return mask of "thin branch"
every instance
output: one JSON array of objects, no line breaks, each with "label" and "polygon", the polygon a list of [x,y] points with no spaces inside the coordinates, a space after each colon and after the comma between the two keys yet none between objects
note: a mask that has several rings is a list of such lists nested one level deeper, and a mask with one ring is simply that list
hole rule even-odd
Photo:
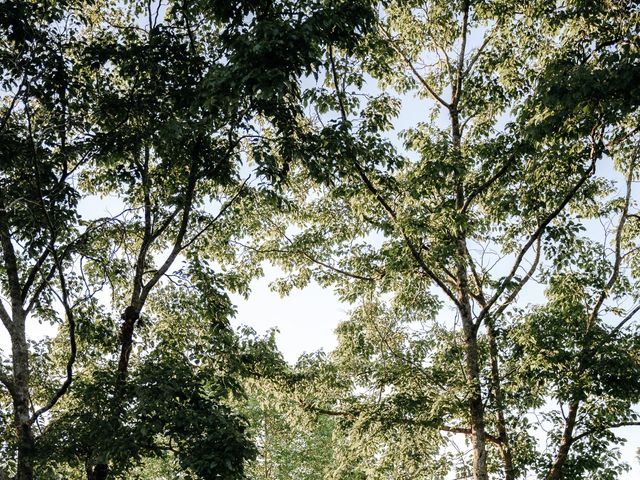
[{"label": "thin branch", "polygon": [[[457,306],[459,302],[454,294],[445,283],[436,275],[434,271],[427,266],[421,254],[419,249],[398,223],[397,215],[394,210],[368,177],[362,166],[354,159],[354,165],[358,175],[369,191],[373,195],[383,208],[387,214],[400,230],[405,242],[414,258],[418,264],[423,270],[443,291]],[[347,120],[346,111],[342,103],[337,74],[335,67],[331,47],[329,51],[332,68],[333,81],[340,105],[343,122]]]},{"label": "thin branch", "polygon": [[306,252],[300,250],[299,254],[300,253],[312,262],[317,264],[329,270],[333,271],[337,273],[357,280],[361,280],[369,282],[374,282],[375,280],[373,277],[365,276],[344,270],[340,268],[326,263],[312,256]]},{"label": "thin branch", "polygon": [[450,109],[452,105],[444,100],[435,90],[430,84],[420,73],[416,68],[411,60],[408,56],[401,48],[397,46],[393,39],[387,31],[382,28],[380,29],[385,35],[390,45],[400,56],[404,62],[411,70],[416,78],[436,101],[448,109]]},{"label": "thin branch", "polygon": [[468,32],[468,23],[469,17],[470,3],[468,0],[464,2],[463,21],[462,19],[461,47],[458,59],[456,82],[453,89],[451,105],[457,112],[457,108],[462,88],[463,79],[465,75],[464,68],[464,62],[466,54],[466,47]]},{"label": "thin branch", "polygon": [[[547,215],[547,216],[540,224],[521,249],[515,260],[511,270],[501,283],[494,294],[483,309],[478,317],[477,323],[480,324],[489,311],[511,283],[517,272],[526,254],[529,250],[539,239],[549,224],[563,211],[566,206],[574,197],[587,180],[595,170],[596,160],[596,156],[592,154],[592,160],[590,165],[581,176],[581,177],[565,196],[558,206]],[[520,289],[524,285],[521,282]]]},{"label": "thin branch", "polygon": [[25,301],[29,291],[46,260],[49,256],[50,252],[50,248],[45,248],[39,257],[36,262],[30,270],[24,283],[22,287],[22,291],[21,296],[23,302]]},{"label": "thin branch", "polygon": [[605,148],[608,149],[613,146],[617,145],[637,133],[640,132],[640,126],[638,126],[630,131],[612,140],[605,145]]},{"label": "thin branch", "polygon": [[354,162],[358,173],[367,188],[374,196],[383,207],[389,216],[399,228],[403,238],[411,253],[415,260],[422,269],[442,290],[457,306],[460,306],[459,301],[453,292],[435,273],[426,263],[420,253],[419,249],[404,230],[398,223],[396,213],[390,205],[373,184],[366,174],[363,168],[356,162]]},{"label": "thin branch", "polygon": [[138,311],[140,307],[138,304],[143,287],[144,268],[147,259],[147,255],[153,241],[152,235],[151,214],[151,202],[150,197],[151,181],[149,173],[150,151],[148,146],[144,146],[144,162],[141,169],[141,178],[143,191],[144,213],[144,224],[143,237],[136,257],[132,291],[130,304]]},{"label": "thin branch", "polygon": [[0,123],[0,131],[4,130],[9,119],[20,95],[21,91],[25,84],[27,80],[27,74],[25,73],[20,84],[17,89],[16,93],[13,97],[11,102]]},{"label": "thin branch", "polygon": [[[437,427],[440,431],[443,431],[453,433],[457,433],[467,435],[471,435],[472,433],[471,428],[465,427],[457,427],[451,426],[441,425]],[[484,434],[486,439],[491,442],[498,445],[502,443],[499,438],[486,432]]]},{"label": "thin branch", "polygon": [[600,432],[608,430],[614,428],[618,428],[628,426],[640,426],[640,421],[630,421],[626,422],[621,422],[612,424],[605,426],[600,427],[591,429],[577,435],[572,438],[572,444],[579,440],[583,438],[594,434]]},{"label": "thin branch", "polygon": [[596,352],[610,340],[624,327],[624,325],[630,321],[640,309],[640,304],[635,307],[614,327],[589,353],[591,355],[595,354]]},{"label": "thin branch", "polygon": [[183,250],[189,247],[193,243],[204,233],[212,227],[224,214],[233,204],[240,196],[245,187],[247,183],[251,177],[250,176],[245,179],[236,192],[220,209],[218,213],[211,220],[207,222],[205,226],[198,231],[192,238],[184,242],[181,248]]},{"label": "thin branch", "polygon": [[[598,315],[599,311],[608,295],[610,290],[617,281],[619,277],[622,258],[622,236],[624,228],[628,215],[631,198],[635,164],[633,162],[629,167],[629,171],[626,180],[626,191],[623,209],[616,231],[615,245],[614,256],[615,254],[613,269],[610,278],[598,297],[598,298],[589,317],[587,328],[590,329]],[[636,156],[638,152],[638,148],[636,148]],[[632,161],[635,162],[635,157]]]},{"label": "thin branch", "polygon": [[485,37],[483,42],[480,47],[477,48],[475,52],[468,64],[465,70],[465,77],[469,73],[479,58],[482,53],[489,43],[493,36],[494,35],[490,34]]},{"label": "thin branch", "polygon": [[485,298],[482,286],[483,284],[483,279],[479,274],[477,270],[475,262],[465,241],[465,252],[467,257],[467,261],[470,267],[474,281],[476,285],[477,292],[472,293],[473,297],[477,300],[481,307],[484,307],[486,304],[486,298]]},{"label": "thin branch", "polygon": [[172,223],[178,214],[182,210],[182,206],[178,205],[166,218],[158,228],[152,231],[150,239],[154,241],[162,235]]},{"label": "thin branch", "polygon": [[148,282],[142,287],[137,301],[139,306],[144,304],[148,295],[152,289],[167,271],[171,266],[183,248],[182,243],[187,232],[189,222],[193,205],[193,201],[198,175],[197,176],[198,162],[194,159],[191,165],[191,169],[185,195],[185,205],[182,211],[182,216],[180,225],[171,251],[164,262]]},{"label": "thin branch", "polygon": [[541,256],[541,238],[537,239],[535,251],[536,253],[533,261],[529,269],[523,278],[517,284],[513,289],[505,301],[498,307],[494,313],[494,317],[498,317],[508,307],[525,285],[533,276],[539,263]]},{"label": "thin branch", "polygon": [[44,194],[34,147],[33,156],[35,179],[39,194],[39,202],[51,235],[50,244],[50,253],[53,259],[58,275],[62,296],[58,296],[64,308],[69,326],[69,334],[70,354],[66,366],[66,377],[63,383],[52,396],[47,404],[33,413],[28,422],[31,426],[44,413],[53,408],[61,397],[66,394],[73,380],[73,368],[77,355],[77,347],[75,333],[75,323],[74,314],[69,302],[69,293],[63,268],[63,262],[70,249],[70,243],[67,248],[63,251],[64,256],[61,257],[55,247],[57,235],[57,229],[45,204],[44,199]]},{"label": "thin branch", "polygon": [[322,415],[333,416],[352,418],[356,418],[360,413],[356,411],[351,411],[335,410],[318,407],[308,402],[300,400],[299,403],[305,410]]},{"label": "thin branch", "polygon": [[343,91],[339,88],[338,77],[336,69],[335,61],[333,53],[333,48],[330,44],[328,52],[331,68],[333,81],[335,90],[339,105],[342,120],[345,122],[347,121],[347,116],[343,98]]},{"label": "thin branch", "polygon": [[482,194],[486,191],[498,180],[507,173],[512,164],[515,162],[515,157],[513,154],[503,165],[503,166],[481,185],[471,193],[470,193],[465,201],[462,209],[462,213],[466,212],[476,197]]}]

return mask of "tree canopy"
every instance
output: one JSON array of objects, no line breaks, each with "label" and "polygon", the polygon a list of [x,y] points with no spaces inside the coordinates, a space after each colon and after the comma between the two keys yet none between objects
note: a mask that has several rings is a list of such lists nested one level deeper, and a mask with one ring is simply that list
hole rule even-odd
[{"label": "tree canopy", "polygon": [[[640,8],[635,1],[348,1],[344,0],[52,2],[30,1],[0,3],[0,251],[0,317],[7,335],[0,366],[0,479],[214,478],[293,479],[616,479],[627,469],[618,452],[618,427],[640,425],[640,332],[635,317],[640,309],[640,228],[637,183],[640,178]],[[280,356],[273,336],[230,327],[235,310],[230,294],[251,295],[250,285],[267,261],[283,269],[273,288],[290,296],[313,280],[333,290],[351,309],[336,331],[339,346],[332,352],[309,353],[290,366]]]}]

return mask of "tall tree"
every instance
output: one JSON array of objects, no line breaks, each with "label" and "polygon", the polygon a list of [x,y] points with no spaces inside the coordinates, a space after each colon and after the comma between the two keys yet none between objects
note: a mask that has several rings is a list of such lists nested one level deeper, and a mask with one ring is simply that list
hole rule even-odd
[{"label": "tall tree", "polygon": [[[336,287],[344,299],[357,304],[352,318],[341,329],[342,344],[333,358],[353,379],[340,405],[351,404],[351,409],[339,409],[357,423],[371,417],[384,425],[394,420],[410,429],[414,424],[429,427],[431,457],[447,439],[437,432],[464,434],[472,446],[471,472],[475,480],[486,480],[499,465],[501,478],[514,479],[533,469],[549,479],[612,474],[616,467],[600,455],[610,427],[635,421],[631,407],[637,400],[637,389],[618,391],[598,373],[603,364],[586,366],[604,338],[616,338],[624,348],[609,353],[628,369],[625,379],[638,370],[637,357],[628,357],[625,348],[635,352],[637,336],[621,332],[616,325],[627,325],[637,310],[614,310],[614,302],[633,299],[636,272],[621,267],[634,256],[633,242],[624,251],[622,239],[634,234],[627,220],[634,209],[629,192],[614,198],[606,179],[596,174],[596,167],[614,158],[626,179],[621,182],[630,193],[635,171],[638,95],[638,11],[632,2],[573,2],[563,6],[540,1],[517,6],[512,2],[463,2],[390,2],[385,5],[376,33],[369,36],[359,55],[349,56],[330,48],[326,54],[326,84],[307,93],[319,114],[316,122],[309,121],[309,162],[291,191],[291,216],[270,227],[275,240],[263,244],[260,250],[294,273],[282,288],[304,284],[312,276]],[[544,355],[544,339],[557,325],[556,339],[566,339],[568,328],[582,328],[577,344],[556,349],[575,352],[566,377],[542,380],[534,368],[514,383],[514,372],[524,368],[523,338],[513,339],[524,323],[549,326],[527,331],[539,355]],[[556,451],[538,456],[529,423],[531,415],[547,408],[554,410],[551,439]],[[600,243],[586,245],[579,232],[586,224],[615,213],[618,219]],[[547,282],[548,303],[535,313],[524,314],[518,300],[533,289],[530,281]],[[403,101],[424,105],[425,117],[400,132],[392,128]],[[601,258],[596,273],[582,255]],[[382,93],[367,83],[363,70],[377,80]],[[608,210],[584,207],[611,199]],[[576,375],[605,382],[597,385],[577,380]],[[289,236],[288,220],[303,233]],[[382,459],[380,449],[369,458]],[[489,456],[495,445],[500,457]],[[571,287],[559,278],[576,281]],[[573,447],[581,455],[569,456]],[[386,140],[399,133],[397,142]]]},{"label": "tall tree", "polygon": [[[324,43],[350,46],[371,17],[368,10],[353,2],[166,2],[137,1],[120,4],[64,2],[44,5],[34,2],[5,2],[1,8],[3,102],[2,110],[3,162],[2,208],[0,214],[4,289],[10,300],[0,313],[12,340],[11,367],[0,378],[12,398],[18,479],[33,479],[34,424],[68,392],[76,356],[76,325],[82,323],[82,386],[100,376],[105,398],[112,396],[114,429],[121,425],[118,416],[139,399],[130,396],[130,385],[146,381],[139,376],[154,370],[130,371],[144,308],[169,274],[189,285],[203,275],[215,284],[209,263],[229,259],[228,236],[243,232],[242,209],[235,206],[243,196],[257,200],[260,188],[248,188],[244,153],[260,142],[278,151],[291,150],[300,107],[298,82],[301,76],[314,70]],[[52,392],[50,379],[36,385],[32,360],[40,361],[38,352],[29,352],[26,324],[33,321],[54,321],[70,339],[66,376]],[[79,218],[76,204],[93,195],[105,195],[111,202],[124,204],[124,212],[92,221]],[[112,455],[104,442],[97,441],[98,448],[87,450],[87,478],[107,478]],[[262,155],[253,174],[266,183],[283,174],[287,166],[271,155]],[[251,451],[242,438],[236,439],[242,453],[213,469],[235,477],[241,474],[241,459]],[[228,421],[241,437],[240,423],[234,422],[232,413],[220,406],[220,416],[198,425],[204,435]],[[193,411],[209,407],[198,378],[184,378],[186,391],[193,395]],[[209,469],[195,469],[199,476],[212,475]],[[103,438],[107,431],[94,431],[94,439]],[[42,348],[58,348],[59,339]],[[180,422],[174,417],[165,419],[166,423]],[[189,266],[180,270],[178,260]]]},{"label": "tall tree", "polygon": [[[0,22],[3,26],[0,41],[0,79],[3,90],[0,122],[2,179],[0,189],[0,239],[2,255],[2,283],[3,297],[0,314],[11,345],[10,358],[4,357],[0,375],[0,382],[10,396],[14,437],[3,437],[3,450],[10,444],[16,451],[16,479],[33,478],[34,426],[67,391],[71,383],[76,352],[75,324],[78,319],[78,304],[91,297],[76,280],[72,263],[93,227],[78,228],[77,206],[79,194],[74,185],[78,172],[84,168],[91,152],[87,139],[88,127],[85,120],[89,90],[81,81],[83,65],[73,45],[78,41],[78,21],[61,6],[34,2],[5,2],[0,8]],[[34,391],[34,364],[26,327],[34,318],[60,326],[67,334],[64,350],[63,379],[57,374],[48,378],[44,390]]]}]

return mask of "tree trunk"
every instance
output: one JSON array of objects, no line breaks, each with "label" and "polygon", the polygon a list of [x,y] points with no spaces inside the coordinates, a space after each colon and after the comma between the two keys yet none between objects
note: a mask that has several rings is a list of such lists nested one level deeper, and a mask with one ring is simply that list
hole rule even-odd
[{"label": "tree trunk", "polygon": [[9,294],[11,301],[11,318],[5,325],[8,329],[11,340],[12,352],[13,386],[11,393],[13,405],[13,413],[17,444],[17,469],[16,480],[33,480],[33,468],[32,459],[34,447],[34,440],[30,418],[31,414],[30,407],[29,381],[30,373],[28,347],[26,336],[26,313],[23,306],[22,291],[18,270],[18,263],[12,241],[4,202],[4,198],[0,197],[0,243],[2,247],[2,258],[7,278]]},{"label": "tree trunk", "polygon": [[[485,425],[480,378],[479,358],[477,340],[477,329],[473,320],[467,270],[466,255],[467,250],[466,239],[465,223],[461,218],[456,228],[457,278],[459,295],[458,302],[458,307],[463,326],[465,349],[465,372],[469,386],[469,408],[473,457],[473,480],[488,480]],[[456,167],[458,177],[456,191],[456,209],[461,212],[465,203],[464,174],[464,168],[461,149],[461,132],[457,107],[457,101],[460,85],[454,88],[454,101],[450,109],[452,143],[455,159],[459,163]]]},{"label": "tree trunk", "polygon": [[[125,310],[122,315],[123,322],[121,327],[120,338],[120,353],[117,371],[117,388],[124,387],[127,376],[133,342],[133,337],[135,326],[140,314],[138,308],[130,305]],[[109,475],[109,468],[107,463],[101,463],[94,466],[90,465],[86,465],[87,480],[106,480]]]},{"label": "tree trunk", "polygon": [[133,344],[133,337],[135,324],[139,317],[139,309],[130,305],[125,310],[122,316],[123,323],[121,328],[120,337],[120,342],[121,348],[118,366],[118,382],[120,383],[124,381],[127,375],[131,352]]},{"label": "tree trunk", "polygon": [[17,471],[16,480],[33,480],[33,466],[32,459],[34,447],[34,439],[30,419],[29,370],[28,347],[25,332],[25,313],[14,308],[13,322],[13,329],[11,333],[14,382],[13,403],[17,443]]},{"label": "tree trunk", "polygon": [[94,466],[90,465],[86,465],[87,480],[105,480],[108,476],[109,470],[108,465],[104,464],[99,464]]},{"label": "tree trunk", "polygon": [[562,470],[567,459],[573,440],[573,431],[575,427],[579,405],[579,401],[575,400],[569,404],[569,410],[564,429],[563,434],[556,458],[546,477],[546,480],[558,480],[561,478]]},{"label": "tree trunk", "polygon": [[514,480],[515,478],[511,448],[506,428],[506,423],[504,415],[504,398],[502,390],[499,369],[498,349],[495,331],[495,325],[493,319],[487,317],[487,332],[489,341],[489,345],[491,364],[491,371],[492,389],[494,393],[495,404],[497,412],[497,421],[498,437],[500,441],[500,448],[503,460],[503,468],[505,476],[505,480]]},{"label": "tree trunk", "polygon": [[469,408],[471,428],[471,435],[473,454],[473,476],[474,480],[488,480],[485,426],[484,417],[484,412],[480,382],[480,371],[478,359],[477,333],[473,323],[469,306],[463,304],[460,312],[462,317],[465,347],[465,371],[469,385]]}]

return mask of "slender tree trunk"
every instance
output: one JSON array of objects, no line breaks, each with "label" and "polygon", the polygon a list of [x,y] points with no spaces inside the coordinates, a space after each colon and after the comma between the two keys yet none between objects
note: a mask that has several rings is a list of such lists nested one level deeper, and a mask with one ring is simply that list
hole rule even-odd
[{"label": "slender tree trunk", "polygon": [[[120,352],[117,373],[117,388],[120,389],[124,387],[127,376],[133,342],[133,337],[136,323],[140,314],[138,308],[130,305],[125,310],[122,315],[123,322],[121,327],[120,336]],[[108,464],[104,463],[100,463],[95,465],[86,465],[87,480],[106,480],[110,473]]]},{"label": "slender tree trunk", "polygon": [[23,311],[17,311],[14,307],[13,324],[13,332],[11,333],[14,386],[13,398],[14,418],[17,440],[17,471],[16,480],[33,480],[33,466],[32,459],[34,447],[34,439],[30,420],[29,381],[29,370],[28,347],[25,332],[25,316]]},{"label": "slender tree trunk", "polygon": [[510,443],[507,432],[504,414],[504,398],[502,390],[499,369],[498,349],[494,321],[488,317],[486,322],[491,363],[491,376],[492,386],[497,414],[497,421],[498,437],[500,441],[500,448],[503,460],[503,467],[505,476],[505,480],[515,480],[515,474],[513,464],[513,460]]},{"label": "slender tree trunk", "polygon": [[[488,480],[486,437],[480,377],[479,355],[477,341],[477,329],[473,320],[466,262],[466,235],[464,223],[459,220],[456,235],[457,267],[457,276],[459,295],[459,311],[462,321],[465,346],[465,372],[469,386],[469,409],[471,428],[471,435],[473,454],[473,480]],[[464,184],[464,168],[462,164],[461,145],[461,133],[459,119],[459,113],[454,102],[450,110],[452,144],[455,157],[460,164],[456,166],[458,173],[458,182],[456,194],[456,204],[458,211],[462,211],[465,199]],[[456,92],[453,98],[458,97]]]},{"label": "slender tree trunk", "polygon": [[12,352],[13,386],[11,394],[13,403],[14,426],[16,430],[17,450],[17,469],[16,480],[33,480],[33,466],[32,459],[35,442],[32,431],[29,388],[30,372],[28,348],[26,336],[26,313],[23,306],[22,291],[18,270],[18,263],[12,241],[4,203],[4,198],[0,197],[0,243],[2,247],[2,260],[5,268],[11,305],[11,318],[8,328],[11,340]]},{"label": "slender tree trunk", "polygon": [[[465,348],[465,371],[469,384],[469,401],[468,401],[471,425],[471,435],[473,454],[473,480],[488,480],[484,411],[480,383],[480,371],[476,329],[473,323],[470,306],[467,299],[467,303],[462,303],[460,312],[463,325]],[[466,296],[462,294],[461,301]]]}]

